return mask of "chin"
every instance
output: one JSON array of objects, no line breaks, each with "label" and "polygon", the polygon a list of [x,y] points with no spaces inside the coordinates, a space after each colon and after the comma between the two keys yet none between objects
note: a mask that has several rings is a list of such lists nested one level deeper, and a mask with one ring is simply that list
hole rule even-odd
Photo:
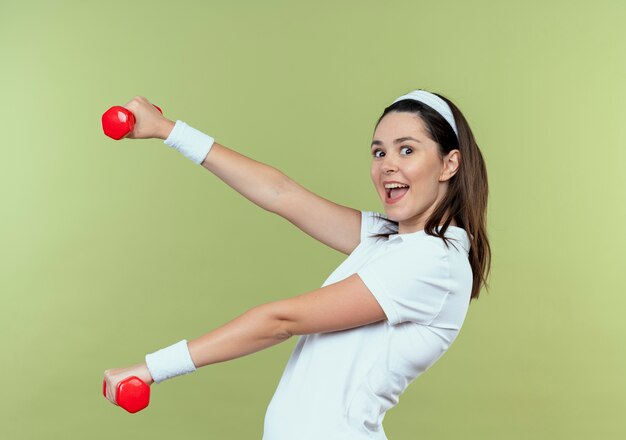
[{"label": "chin", "polygon": [[399,221],[398,216],[399,215],[390,214],[389,210],[387,209],[383,210],[385,211],[386,217],[390,220],[395,221]]}]

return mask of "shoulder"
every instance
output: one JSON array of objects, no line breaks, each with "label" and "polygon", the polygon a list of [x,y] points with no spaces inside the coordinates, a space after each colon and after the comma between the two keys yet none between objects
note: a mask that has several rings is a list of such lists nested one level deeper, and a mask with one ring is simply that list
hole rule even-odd
[{"label": "shoulder", "polygon": [[429,237],[424,235],[417,239],[391,242],[388,246],[388,250],[385,254],[386,259],[391,260],[393,265],[401,266],[416,273],[428,273],[434,271],[442,275],[447,274],[449,262],[449,251],[445,246],[440,238],[436,237]]},{"label": "shoulder", "polygon": [[433,283],[438,283],[434,280],[447,280],[461,276],[469,265],[468,254],[466,250],[468,243],[462,236],[462,231],[444,235],[449,239],[447,246],[442,238],[424,233],[411,234],[403,238],[396,238],[382,245],[386,249],[379,258],[386,261],[385,266],[393,267],[397,270],[402,270],[409,274],[430,278]]},{"label": "shoulder", "polygon": [[466,256],[468,256],[470,247],[470,241],[467,232],[462,228],[453,226],[449,226],[444,235],[446,240],[436,235],[432,235],[422,231],[418,234],[411,235],[408,241],[413,241],[417,242],[422,246],[427,246],[432,251],[436,251],[436,249],[447,254],[454,253]]}]

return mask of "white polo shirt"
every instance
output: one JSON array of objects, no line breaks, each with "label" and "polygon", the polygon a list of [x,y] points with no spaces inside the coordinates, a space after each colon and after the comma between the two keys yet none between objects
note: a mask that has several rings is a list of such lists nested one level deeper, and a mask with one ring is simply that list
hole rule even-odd
[{"label": "white polo shirt", "polygon": [[450,248],[446,248],[442,239],[428,235],[423,231],[391,235],[388,240],[370,238],[370,234],[382,232],[383,220],[375,217],[385,215],[361,210],[361,242],[347,258],[328,278],[321,287],[335,283],[357,273],[378,301],[387,316],[387,320],[346,330],[300,336],[292,353],[265,415],[263,440],[342,440],[387,439],[382,424],[386,411],[395,406],[408,385],[442,356],[458,335],[468,310],[472,285],[472,273],[468,255],[470,245],[466,230],[450,225],[445,233],[451,240]]}]

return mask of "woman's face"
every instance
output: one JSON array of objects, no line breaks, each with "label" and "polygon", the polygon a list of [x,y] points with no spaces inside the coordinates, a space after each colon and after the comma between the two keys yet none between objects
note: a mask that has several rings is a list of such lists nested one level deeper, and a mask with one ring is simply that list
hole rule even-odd
[{"label": "woman's face", "polygon": [[[406,112],[391,112],[382,119],[376,128],[373,138],[372,147],[371,178],[384,206],[388,218],[399,222],[399,234],[414,232],[424,229],[427,220],[446,193],[449,179],[458,169],[459,150],[453,150],[443,158],[439,156],[437,143],[428,137],[425,126],[421,118]],[[392,192],[396,199],[389,199],[389,190],[385,188],[385,181],[395,181],[409,186],[408,189],[394,190]]]}]

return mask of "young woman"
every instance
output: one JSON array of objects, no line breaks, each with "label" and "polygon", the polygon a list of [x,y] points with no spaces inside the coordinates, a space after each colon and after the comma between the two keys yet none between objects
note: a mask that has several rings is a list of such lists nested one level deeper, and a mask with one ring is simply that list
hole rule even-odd
[{"label": "young woman", "polygon": [[371,149],[371,177],[386,214],[353,209],[333,203],[309,191],[278,170],[220,145],[212,138],[179,120],[175,123],[163,117],[144,97],[136,97],[124,106],[135,114],[137,123],[129,138],[159,138],[214,174],[261,208],[282,216],[314,238],[348,256],[319,289],[252,308],[231,321],[193,340],[185,340],[146,356],[144,362],[131,367],[105,370],[106,398],[116,405],[116,385],[132,375],[149,384],[194,371],[199,367],[238,358],[299,336],[265,416],[263,440],[329,440],[386,439],[382,424],[386,411],[395,406],[408,385],[442,356],[458,336],[471,300],[477,298],[490,270],[491,254],[486,228],[488,185],[485,163],[465,117],[450,100],[438,94],[417,89],[396,99],[382,114],[375,127]]}]

